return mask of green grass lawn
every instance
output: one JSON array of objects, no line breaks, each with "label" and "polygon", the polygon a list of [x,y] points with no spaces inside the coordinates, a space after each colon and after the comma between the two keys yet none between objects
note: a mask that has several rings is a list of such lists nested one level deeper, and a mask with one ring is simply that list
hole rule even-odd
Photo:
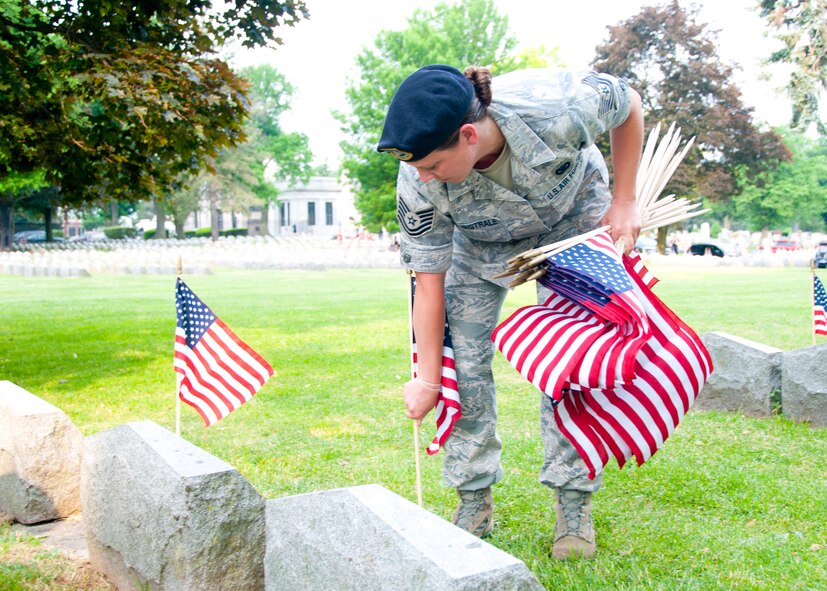
[{"label": "green grass lawn", "polygon": [[[641,467],[608,465],[603,488],[593,499],[600,554],[594,561],[559,563],[547,557],[553,534],[553,495],[536,481],[542,457],[538,413],[540,395],[498,355],[496,359],[505,478],[495,489],[497,527],[489,542],[523,560],[548,589],[675,590],[827,589],[827,430],[797,425],[781,417],[757,419],[719,413],[690,412],[659,453]],[[225,271],[184,278],[193,290],[240,336],[272,364],[277,372],[253,400],[208,430],[190,407],[182,407],[182,436],[236,467],[267,498],[374,482],[416,502],[412,425],[404,415],[400,392],[409,372],[405,273],[393,270],[331,271]],[[175,378],[172,369],[172,343],[175,323],[174,276],[123,276],[59,279],[0,276],[0,379],[7,379],[63,409],[86,435],[126,422],[152,420],[169,429],[175,429]],[[810,345],[810,277],[807,269],[650,267],[662,281],[654,291],[697,332],[722,331],[786,350]],[[447,519],[455,504],[455,494],[440,483],[441,456],[422,457],[425,508]],[[533,286],[524,285],[511,293],[502,314],[533,301]],[[422,448],[434,434],[428,419],[422,429]]]}]

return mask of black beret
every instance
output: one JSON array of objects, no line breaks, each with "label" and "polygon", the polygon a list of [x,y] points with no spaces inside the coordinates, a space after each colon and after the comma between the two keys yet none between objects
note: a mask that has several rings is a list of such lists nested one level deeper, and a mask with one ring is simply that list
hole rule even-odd
[{"label": "black beret", "polygon": [[402,161],[421,160],[441,144],[458,128],[468,112],[475,92],[472,84],[462,72],[450,66],[436,64],[421,68],[404,80],[397,90],[390,104],[377,150],[388,153]]}]

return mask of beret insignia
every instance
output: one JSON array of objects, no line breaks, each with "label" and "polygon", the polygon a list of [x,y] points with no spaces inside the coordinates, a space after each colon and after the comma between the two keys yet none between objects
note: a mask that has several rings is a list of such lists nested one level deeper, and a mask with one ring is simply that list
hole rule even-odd
[{"label": "beret insignia", "polygon": [[395,158],[401,161],[408,161],[412,159],[413,155],[411,152],[394,148],[381,148],[377,151],[389,154]]}]

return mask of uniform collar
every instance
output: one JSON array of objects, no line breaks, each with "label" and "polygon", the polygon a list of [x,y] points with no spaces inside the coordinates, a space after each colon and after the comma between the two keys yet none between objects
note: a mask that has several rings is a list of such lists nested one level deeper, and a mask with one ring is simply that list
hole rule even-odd
[{"label": "uniform collar", "polygon": [[499,127],[509,143],[512,151],[512,159],[516,158],[527,166],[533,168],[555,159],[556,155],[536,133],[513,111],[502,105],[493,102],[488,106],[488,111]]},{"label": "uniform collar", "polygon": [[[544,163],[554,160],[555,154],[531,128],[512,110],[493,102],[488,107],[488,111],[501,130],[511,150],[511,166],[514,183],[514,194],[524,197],[542,176],[533,169]],[[484,198],[492,189],[491,184],[500,189],[498,185],[473,169],[467,179],[460,183],[446,183],[446,188],[449,199],[453,200],[470,191],[474,191],[479,198]]]}]

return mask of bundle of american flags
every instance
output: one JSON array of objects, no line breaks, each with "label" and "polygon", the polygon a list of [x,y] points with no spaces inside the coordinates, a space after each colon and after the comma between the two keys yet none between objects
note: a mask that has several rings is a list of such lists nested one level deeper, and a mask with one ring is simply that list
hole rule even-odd
[{"label": "bundle of american flags", "polygon": [[528,380],[553,399],[558,426],[579,452],[594,479],[613,455],[621,466],[633,455],[639,465],[652,456],[668,438],[692,404],[712,371],[712,362],[700,338],[650,291],[656,282],[636,254],[620,257],[607,234],[601,233],[578,245],[574,252],[555,255],[550,262],[550,270],[540,281],[552,290],[552,296],[543,304],[520,308],[496,328],[491,338],[509,362]]},{"label": "bundle of american flags", "polygon": [[[660,448],[691,406],[712,371],[712,361],[699,337],[650,291],[656,282],[636,254],[621,257],[605,226],[591,232],[526,252],[509,260],[509,268],[497,277],[516,276],[511,287],[535,279],[553,292],[544,304],[520,308],[496,328],[491,338],[506,358],[524,377],[552,399],[558,426],[579,452],[594,479],[613,455],[621,466],[633,455],[640,465]],[[673,124],[658,143],[659,125],[650,133],[638,173],[637,207],[644,229],[653,229],[705,213],[684,198],[658,197],[692,144],[692,139],[679,153],[680,134]]]}]

